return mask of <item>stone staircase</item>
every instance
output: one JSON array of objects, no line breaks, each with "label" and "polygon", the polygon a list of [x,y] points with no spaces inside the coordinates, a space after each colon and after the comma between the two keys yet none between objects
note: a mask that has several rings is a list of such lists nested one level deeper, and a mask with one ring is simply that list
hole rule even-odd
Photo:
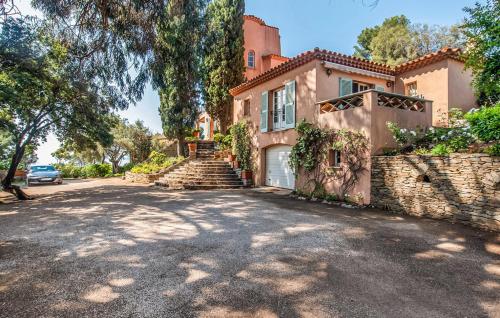
[{"label": "stone staircase", "polygon": [[155,182],[155,185],[167,187],[174,189],[184,189],[199,190],[218,189],[239,188],[243,187],[243,183],[236,173],[231,167],[228,162],[221,160],[215,160],[215,151],[213,142],[202,141],[198,142],[196,158],[191,159],[184,165],[170,172]]}]

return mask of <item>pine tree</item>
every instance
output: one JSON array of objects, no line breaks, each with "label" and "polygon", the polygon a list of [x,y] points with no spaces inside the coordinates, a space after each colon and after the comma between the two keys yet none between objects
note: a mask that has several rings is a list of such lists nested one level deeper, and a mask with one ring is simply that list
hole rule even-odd
[{"label": "pine tree", "polygon": [[157,57],[162,61],[162,71],[155,80],[159,83],[160,111],[164,135],[169,138],[175,138],[179,141],[178,146],[178,155],[182,155],[182,144],[187,127],[192,127],[198,114],[200,73],[199,69],[200,41],[202,21],[201,16],[203,5],[202,0],[171,0],[166,8],[165,19],[159,23],[156,50]]},{"label": "pine tree", "polygon": [[243,26],[244,0],[214,0],[208,5],[206,17],[207,21],[207,28],[203,62],[204,74],[204,79],[203,77],[205,106],[206,110],[212,118],[217,119],[220,123],[222,132],[225,132],[227,126],[231,121],[232,97],[229,93],[229,89],[242,83],[244,80],[243,74],[244,70],[244,47]]}]

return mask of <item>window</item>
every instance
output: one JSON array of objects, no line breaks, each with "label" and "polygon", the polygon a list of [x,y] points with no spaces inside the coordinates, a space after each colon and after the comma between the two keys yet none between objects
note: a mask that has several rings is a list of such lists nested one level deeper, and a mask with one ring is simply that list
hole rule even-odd
[{"label": "window", "polygon": [[418,96],[417,87],[417,83],[415,82],[413,82],[406,85],[406,93],[408,96],[412,96],[414,97]]},{"label": "window", "polygon": [[353,93],[365,91],[370,89],[372,85],[370,84],[363,83],[359,82],[353,82],[352,87],[352,91]]},{"label": "window", "polygon": [[341,165],[341,155],[340,151],[331,149],[329,152],[328,156],[329,164],[330,167],[340,167]]},{"label": "window", "polygon": [[244,115],[245,116],[250,116],[250,99],[246,99],[245,98],[243,107]]},{"label": "window", "polygon": [[273,130],[277,130],[285,128],[285,91],[284,87],[274,91],[273,94]]},{"label": "window", "polygon": [[248,54],[247,63],[247,67],[250,68],[255,68],[255,52],[253,51],[249,51]]}]

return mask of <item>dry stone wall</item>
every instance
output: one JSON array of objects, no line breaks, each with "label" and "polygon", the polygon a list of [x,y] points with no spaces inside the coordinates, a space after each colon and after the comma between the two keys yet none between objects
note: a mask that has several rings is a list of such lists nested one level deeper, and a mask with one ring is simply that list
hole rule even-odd
[{"label": "dry stone wall", "polygon": [[129,182],[136,183],[146,184],[153,183],[158,180],[159,180],[160,177],[164,175],[164,173],[142,174],[144,173],[133,173],[129,171],[128,170],[125,174],[125,180]]},{"label": "dry stone wall", "polygon": [[371,203],[380,208],[385,208],[397,213],[443,219],[448,219],[454,222],[459,222],[489,230],[500,231],[500,157],[494,157],[484,154],[453,154],[448,157],[426,156],[418,156],[414,155],[389,157],[385,156],[378,156],[372,157],[371,181]]}]

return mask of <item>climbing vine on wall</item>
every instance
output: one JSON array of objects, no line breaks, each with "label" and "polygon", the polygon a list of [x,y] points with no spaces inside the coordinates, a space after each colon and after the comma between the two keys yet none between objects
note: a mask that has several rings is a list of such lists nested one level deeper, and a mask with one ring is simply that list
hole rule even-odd
[{"label": "climbing vine on wall", "polygon": [[[362,132],[343,130],[323,129],[315,126],[303,120],[297,127],[297,131],[299,135],[297,142],[292,148],[290,156],[290,164],[297,176],[301,171],[306,179],[303,185],[303,189],[298,189],[304,192],[310,192],[313,197],[322,197],[326,195],[325,186],[329,181],[338,180],[340,184],[339,195],[342,200],[346,198],[346,196],[354,187],[359,180],[360,176],[366,169],[366,164],[368,156],[368,141]],[[340,167],[336,168],[330,167],[328,159],[329,150],[336,150],[341,153],[342,163]]]}]

